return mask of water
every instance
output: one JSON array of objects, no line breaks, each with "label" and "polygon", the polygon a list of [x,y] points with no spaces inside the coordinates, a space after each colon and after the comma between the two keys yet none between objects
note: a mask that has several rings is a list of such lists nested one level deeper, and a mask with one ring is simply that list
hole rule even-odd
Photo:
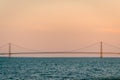
[{"label": "water", "polygon": [[9,58],[1,57],[0,60],[0,80],[120,80],[120,58],[102,58],[104,59],[96,58]]}]

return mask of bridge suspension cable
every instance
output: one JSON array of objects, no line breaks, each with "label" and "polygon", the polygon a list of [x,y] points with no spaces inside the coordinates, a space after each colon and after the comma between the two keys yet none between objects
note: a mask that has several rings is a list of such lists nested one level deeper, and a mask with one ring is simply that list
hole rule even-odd
[{"label": "bridge suspension cable", "polygon": [[41,50],[37,50],[28,48],[18,45],[12,43],[12,47],[13,46],[23,49],[36,52]]},{"label": "bridge suspension cable", "polygon": [[97,42],[92,44],[91,44],[87,46],[82,47],[77,49],[74,49],[68,52],[73,52],[84,49],[97,45],[99,42]]},{"label": "bridge suspension cable", "polygon": [[4,46],[5,47],[9,44],[3,44],[5,45],[1,45],[0,48],[1,50]]},{"label": "bridge suspension cable", "polygon": [[118,49],[120,49],[120,47],[119,47],[115,45],[113,45],[105,42],[102,44],[104,44],[111,47]]}]

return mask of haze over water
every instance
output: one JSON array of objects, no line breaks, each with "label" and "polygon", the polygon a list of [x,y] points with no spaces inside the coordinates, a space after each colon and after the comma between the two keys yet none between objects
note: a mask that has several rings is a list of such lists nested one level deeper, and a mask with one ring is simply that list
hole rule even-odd
[{"label": "haze over water", "polygon": [[[48,51],[46,52],[55,51],[67,51],[79,48],[86,45],[101,41],[109,43],[118,46],[120,46],[120,36],[119,38],[120,32],[120,1],[118,0],[0,0],[0,44],[10,43],[9,42],[23,46],[27,48],[40,50],[41,51]],[[117,51],[114,48],[110,49],[108,47],[104,48],[108,50],[112,50]],[[94,48],[95,52],[99,50],[99,48]],[[68,56],[72,56],[74,55],[70,55]],[[15,50],[17,49],[12,49]],[[88,51],[90,50],[85,50]]]}]

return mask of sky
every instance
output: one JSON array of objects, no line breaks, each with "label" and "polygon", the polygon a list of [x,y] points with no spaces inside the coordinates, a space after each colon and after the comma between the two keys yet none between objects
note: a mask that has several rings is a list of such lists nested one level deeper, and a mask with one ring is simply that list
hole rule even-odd
[{"label": "sky", "polygon": [[9,42],[26,47],[32,49],[36,49],[42,51],[67,51],[75,49],[94,43],[102,41],[105,42],[115,45],[120,46],[120,0],[0,0],[0,44],[10,43]]}]

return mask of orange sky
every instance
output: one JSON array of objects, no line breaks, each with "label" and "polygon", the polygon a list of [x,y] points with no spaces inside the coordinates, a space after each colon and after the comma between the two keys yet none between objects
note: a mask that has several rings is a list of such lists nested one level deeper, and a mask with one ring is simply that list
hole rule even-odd
[{"label": "orange sky", "polygon": [[0,0],[0,35],[1,41],[0,39],[0,44],[2,44],[10,42],[20,45],[22,45],[29,48],[36,49],[43,51],[64,51],[75,49],[85,45],[101,41],[107,42],[113,44],[120,46],[120,36],[120,0]]}]

